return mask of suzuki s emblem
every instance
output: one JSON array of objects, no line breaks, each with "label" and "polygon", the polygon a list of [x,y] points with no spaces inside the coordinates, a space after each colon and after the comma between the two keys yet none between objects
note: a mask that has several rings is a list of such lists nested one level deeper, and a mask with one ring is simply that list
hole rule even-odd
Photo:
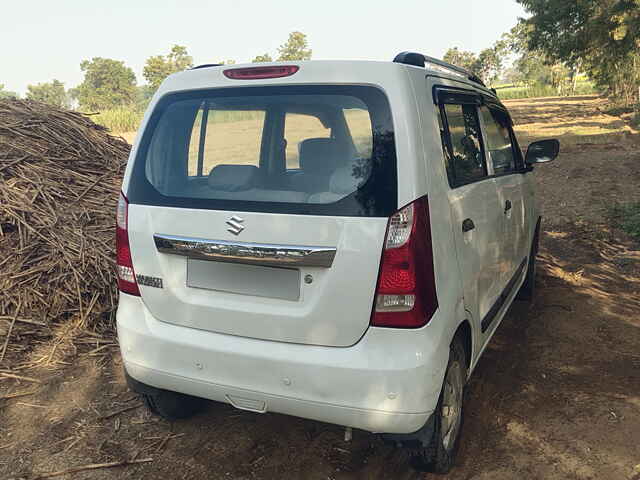
[{"label": "suzuki s emblem", "polygon": [[225,223],[231,227],[227,229],[227,231],[234,234],[234,235],[238,235],[243,231],[245,227],[241,224],[245,221],[243,219],[235,215],[234,215]]}]

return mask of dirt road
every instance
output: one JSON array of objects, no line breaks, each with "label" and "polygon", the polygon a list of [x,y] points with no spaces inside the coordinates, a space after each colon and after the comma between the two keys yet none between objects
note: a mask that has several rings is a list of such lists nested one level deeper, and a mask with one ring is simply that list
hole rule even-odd
[{"label": "dirt road", "polygon": [[[640,200],[640,137],[619,119],[602,114],[603,102],[591,96],[568,99],[536,99],[509,102],[524,144],[538,137],[558,136],[566,147],[556,163],[535,169],[544,216],[537,297],[532,305],[516,304],[510,310],[469,383],[459,463],[447,479],[640,479],[640,247],[610,227],[606,209],[615,201]],[[27,395],[0,400],[0,478],[35,478],[41,473],[90,464],[138,459],[151,461],[135,465],[87,470],[59,477],[71,479],[141,478],[212,479],[244,478],[363,479],[377,478],[402,479],[438,478],[408,470],[401,453],[382,444],[375,436],[356,430],[352,443],[343,442],[343,430],[336,426],[272,414],[257,415],[214,404],[207,413],[189,421],[170,423],[151,417],[124,385],[117,347],[108,343],[82,346],[76,356],[69,347],[65,358],[47,367],[44,362],[20,374],[40,381],[0,379],[0,397],[23,393]],[[49,344],[34,348],[34,358],[46,354]]]}]

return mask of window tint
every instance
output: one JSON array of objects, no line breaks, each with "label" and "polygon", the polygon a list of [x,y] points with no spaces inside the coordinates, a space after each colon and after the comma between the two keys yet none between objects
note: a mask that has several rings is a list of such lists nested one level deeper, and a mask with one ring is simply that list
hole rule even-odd
[{"label": "window tint", "polygon": [[482,147],[476,107],[472,105],[445,104],[444,108],[448,129],[445,133],[447,137],[445,152],[449,181],[452,186],[465,184],[487,177],[487,172]]},{"label": "window tint", "polygon": [[487,141],[486,149],[490,156],[493,166],[495,175],[498,175],[515,171],[516,167],[510,132],[509,122],[505,114],[499,111],[482,106],[480,110],[485,128],[486,141]]},{"label": "window tint", "polygon": [[286,113],[285,118],[285,128],[284,135],[286,142],[286,167],[289,169],[296,169],[300,168],[299,159],[299,151],[300,145],[304,140],[312,138],[327,138],[331,137],[331,130],[323,125],[319,118],[311,115],[306,115],[294,113]]},{"label": "window tint", "polygon": [[169,94],[160,100],[145,127],[135,160],[127,194],[131,203],[190,208],[278,213],[356,216],[389,216],[397,207],[397,180],[393,125],[389,104],[383,92],[373,87],[307,85],[299,86],[216,89]]},{"label": "window tint", "polygon": [[[263,111],[218,110],[207,102],[203,102],[196,115],[191,132],[188,156],[188,176],[208,176],[213,168],[222,164],[247,165],[259,166],[260,147],[265,115]],[[203,163],[198,169],[199,161]],[[207,123],[203,127],[203,120]]]}]

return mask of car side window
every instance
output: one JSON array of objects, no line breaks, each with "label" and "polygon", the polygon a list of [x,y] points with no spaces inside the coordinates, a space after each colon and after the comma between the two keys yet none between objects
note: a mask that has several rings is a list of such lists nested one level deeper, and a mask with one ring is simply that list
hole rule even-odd
[{"label": "car side window", "polygon": [[441,112],[445,115],[446,123],[441,121],[441,134],[445,148],[445,161],[450,185],[453,187],[475,182],[488,176],[484,157],[476,106],[471,104],[447,104],[443,105]]},{"label": "car side window", "polygon": [[485,129],[486,141],[486,147],[492,162],[495,176],[510,173],[516,171],[516,159],[514,152],[510,130],[510,123],[506,114],[498,110],[482,106],[480,110]]}]

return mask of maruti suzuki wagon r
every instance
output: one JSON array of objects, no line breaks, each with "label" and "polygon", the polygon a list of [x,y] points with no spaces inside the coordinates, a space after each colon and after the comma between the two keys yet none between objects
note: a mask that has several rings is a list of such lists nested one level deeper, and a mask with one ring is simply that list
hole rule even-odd
[{"label": "maruti suzuki wagon r", "polygon": [[468,71],[423,55],[404,51],[393,62],[319,61],[234,65],[206,65],[169,76],[154,95],[130,155],[117,210],[118,335],[128,383],[155,413],[168,418],[184,418],[200,410],[207,399],[255,412],[277,412],[382,434],[386,440],[407,448],[417,463],[439,473],[450,470],[459,441],[464,385],[514,298],[533,296],[540,221],[534,193],[533,164],[554,160],[560,147],[556,139],[532,143],[523,157],[513,131],[511,117],[494,92]]}]

